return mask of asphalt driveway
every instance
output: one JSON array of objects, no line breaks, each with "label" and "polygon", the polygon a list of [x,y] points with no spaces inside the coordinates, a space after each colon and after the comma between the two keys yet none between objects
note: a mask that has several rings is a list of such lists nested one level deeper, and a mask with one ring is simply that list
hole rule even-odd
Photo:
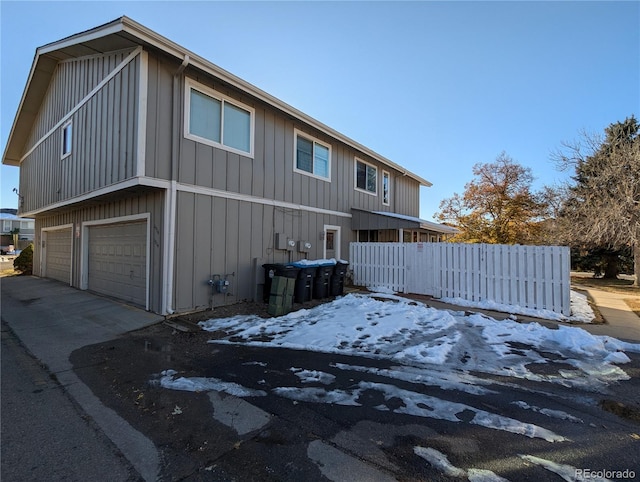
[{"label": "asphalt driveway", "polygon": [[[187,331],[158,322],[159,317],[49,281],[32,278],[8,278],[2,280],[2,318],[48,368],[146,480],[440,480],[467,478],[471,480],[561,480],[558,474],[583,470],[633,471],[640,476],[640,426],[634,410],[640,388],[640,356],[628,351],[630,362],[622,365],[629,379],[614,381],[602,389],[550,383],[540,377],[526,378],[482,370],[481,362],[474,370],[454,370],[438,364],[416,367],[369,355],[326,353],[265,344],[272,336],[244,337],[221,329],[208,332],[197,329]],[[537,374],[567,372],[566,359],[548,354],[549,361],[536,365]],[[511,343],[512,356],[528,353],[531,347],[521,343]],[[473,359],[473,345],[457,353],[460,364]],[[461,315],[460,327],[470,321]],[[467,376],[473,383],[458,383]]]}]

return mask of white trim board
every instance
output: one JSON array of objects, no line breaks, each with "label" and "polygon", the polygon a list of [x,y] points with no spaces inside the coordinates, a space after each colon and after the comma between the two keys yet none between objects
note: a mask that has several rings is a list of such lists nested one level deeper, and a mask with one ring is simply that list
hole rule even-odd
[{"label": "white trim board", "polygon": [[329,210],[316,207],[282,201],[275,200],[249,195],[243,194],[211,188],[186,184],[182,183],[177,183],[177,190],[191,193],[242,201],[291,209],[331,215],[348,218],[352,218],[352,214],[339,211]]}]

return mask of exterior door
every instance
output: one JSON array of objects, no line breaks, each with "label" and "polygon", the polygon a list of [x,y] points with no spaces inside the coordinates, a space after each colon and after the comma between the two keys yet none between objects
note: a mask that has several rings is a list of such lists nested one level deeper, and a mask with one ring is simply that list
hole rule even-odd
[{"label": "exterior door", "polygon": [[92,291],[121,299],[142,306],[146,306],[147,294],[147,223],[144,221],[90,226],[88,231],[89,235],[88,276],[88,289]]},{"label": "exterior door", "polygon": [[327,259],[335,258],[336,259],[340,259],[340,227],[336,226],[325,226],[324,237],[324,258]]}]

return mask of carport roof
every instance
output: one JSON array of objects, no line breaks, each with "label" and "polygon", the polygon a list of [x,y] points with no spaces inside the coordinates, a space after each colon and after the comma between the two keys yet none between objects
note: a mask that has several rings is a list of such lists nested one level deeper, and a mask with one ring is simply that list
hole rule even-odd
[{"label": "carport roof", "polygon": [[352,230],[359,230],[401,229],[422,229],[445,234],[455,234],[459,232],[456,228],[449,226],[432,222],[415,217],[391,212],[375,211],[369,211],[352,208]]}]

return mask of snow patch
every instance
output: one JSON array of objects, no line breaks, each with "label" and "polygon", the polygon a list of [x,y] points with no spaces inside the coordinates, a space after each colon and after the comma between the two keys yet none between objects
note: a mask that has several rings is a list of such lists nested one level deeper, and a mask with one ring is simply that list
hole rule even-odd
[{"label": "snow patch", "polygon": [[540,309],[533,309],[515,305],[510,305],[497,302],[493,300],[471,301],[457,297],[446,297],[440,298],[440,301],[460,306],[489,310],[535,317],[545,319],[559,321],[569,321],[585,323],[590,323],[595,319],[595,315],[589,304],[586,296],[575,291],[570,291],[570,299],[571,315],[568,317],[550,310]]},{"label": "snow patch", "polygon": [[267,392],[247,388],[233,382],[224,381],[217,378],[213,378],[193,377],[189,378],[183,377],[176,377],[177,373],[175,370],[166,370],[161,373],[157,383],[164,388],[176,390],[196,392],[205,392],[214,390],[240,397],[246,397],[265,396]]}]

